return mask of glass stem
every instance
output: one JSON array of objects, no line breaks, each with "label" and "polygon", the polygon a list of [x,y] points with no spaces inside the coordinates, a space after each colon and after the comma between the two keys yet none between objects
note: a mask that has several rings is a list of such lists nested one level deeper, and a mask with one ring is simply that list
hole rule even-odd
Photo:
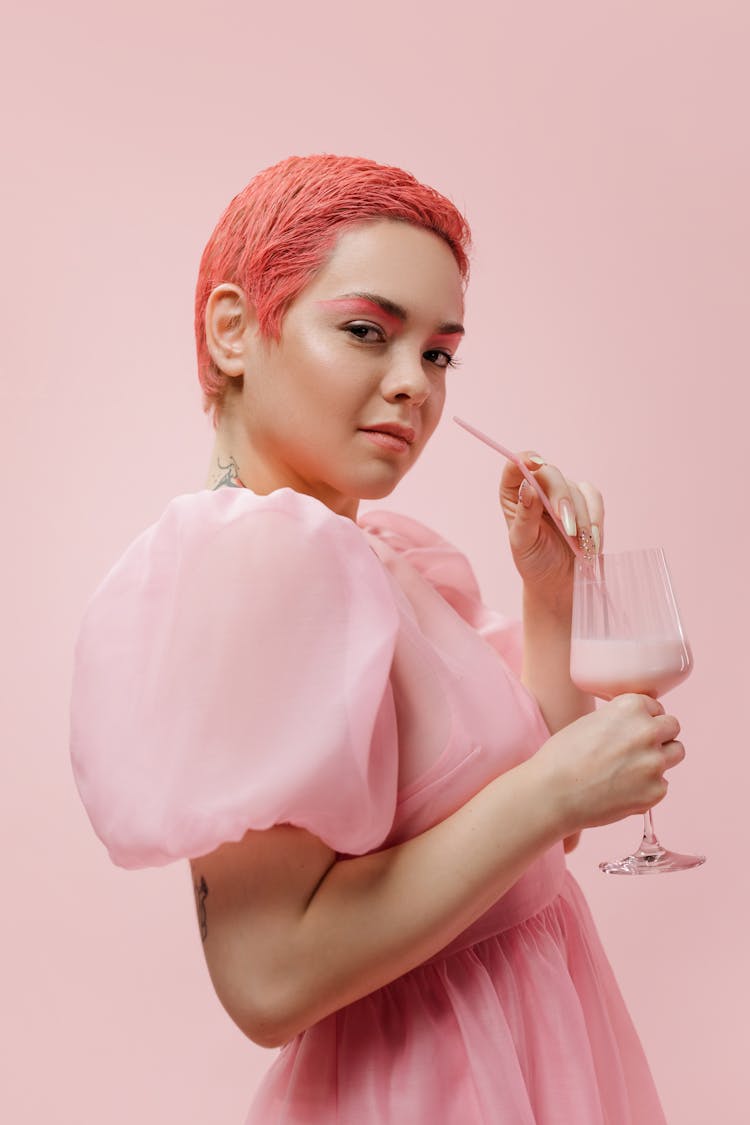
[{"label": "glass stem", "polygon": [[643,853],[658,853],[664,851],[655,834],[651,809],[644,815],[644,831],[643,838],[640,850]]}]

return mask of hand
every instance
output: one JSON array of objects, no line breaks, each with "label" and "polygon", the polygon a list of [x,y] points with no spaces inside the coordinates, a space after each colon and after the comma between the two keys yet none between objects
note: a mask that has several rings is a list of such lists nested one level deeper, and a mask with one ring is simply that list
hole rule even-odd
[{"label": "hand", "polygon": [[685,759],[684,746],[676,740],[681,725],[674,716],[666,714],[660,702],[648,696],[630,693],[620,696],[570,724],[548,739],[534,756],[535,763],[546,772],[551,799],[557,801],[563,838],[567,841],[585,827],[605,825],[636,813],[644,813],[666,797],[668,785],[663,773]]},{"label": "hand", "polygon": [[566,539],[554,524],[535,491],[524,479],[518,467],[510,462],[506,464],[499,486],[499,499],[509,532],[509,540],[514,562],[527,590],[557,608],[569,609],[572,603],[572,582],[574,557],[567,540],[582,544],[582,537],[589,536],[598,552],[602,549],[603,537],[604,506],[600,492],[591,483],[568,481],[555,466],[539,463],[540,459],[532,452],[524,452],[519,455],[527,468],[531,470],[556,511],[565,519],[565,505],[568,505],[570,535]]}]

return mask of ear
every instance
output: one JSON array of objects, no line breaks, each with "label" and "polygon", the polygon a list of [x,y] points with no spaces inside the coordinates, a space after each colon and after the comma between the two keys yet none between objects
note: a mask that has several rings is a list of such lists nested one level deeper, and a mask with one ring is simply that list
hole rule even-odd
[{"label": "ear", "polygon": [[205,318],[206,342],[210,354],[218,369],[228,376],[240,376],[245,374],[245,347],[248,335],[258,326],[254,308],[240,287],[230,283],[222,283],[211,292],[207,302]]}]

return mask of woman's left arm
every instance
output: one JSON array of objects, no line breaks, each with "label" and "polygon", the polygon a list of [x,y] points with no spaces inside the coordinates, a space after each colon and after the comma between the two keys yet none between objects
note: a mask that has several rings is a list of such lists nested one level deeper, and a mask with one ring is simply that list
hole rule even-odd
[{"label": "woman's left arm", "polygon": [[[599,552],[602,546],[604,509],[601,493],[588,482],[571,482],[558,469],[545,463],[535,453],[522,453],[524,464],[532,472],[563,522],[568,533],[565,538],[550,518],[536,492],[530,487],[515,464],[507,464],[501,480],[499,495],[508,530],[514,562],[524,582],[523,599],[524,650],[521,680],[537,700],[544,719],[552,734],[595,709],[594,697],[580,691],[569,678],[574,556],[566,539]],[[565,840],[566,851],[570,851],[578,841],[578,836]]]}]

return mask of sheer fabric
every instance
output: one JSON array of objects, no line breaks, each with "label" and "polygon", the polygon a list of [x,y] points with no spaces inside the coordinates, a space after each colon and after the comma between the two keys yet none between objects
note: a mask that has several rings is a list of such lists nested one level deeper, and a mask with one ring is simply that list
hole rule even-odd
[{"label": "sheer fabric", "polygon": [[[290,822],[315,833],[341,855],[357,855],[406,840],[444,819],[496,776],[531,756],[549,735],[538,706],[520,681],[521,626],[484,605],[468,559],[435,532],[407,516],[376,510],[353,521],[335,514],[315,499],[285,488],[261,497],[246,489],[220,489],[175,498],[158,521],[134,541],[97,589],[85,613],[76,649],[71,722],[71,751],[76,782],[92,823],[115,863],[134,868],[202,854],[250,829]],[[247,1125],[665,1125],[647,1062],[580,889],[567,869],[561,842],[542,856],[490,910],[428,962],[314,1025],[280,1049],[253,1100]]]}]

